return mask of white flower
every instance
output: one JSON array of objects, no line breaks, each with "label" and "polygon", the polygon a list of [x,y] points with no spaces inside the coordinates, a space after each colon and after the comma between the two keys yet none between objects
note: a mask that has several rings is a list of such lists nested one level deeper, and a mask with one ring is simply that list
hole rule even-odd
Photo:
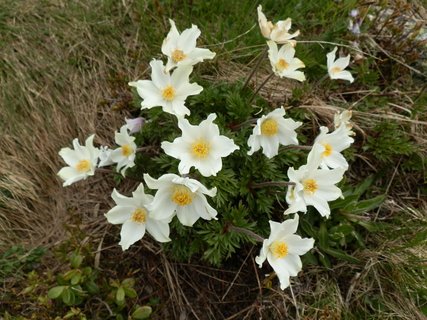
[{"label": "white flower", "polygon": [[145,194],[142,182],[132,194],[132,197],[127,197],[122,195],[114,189],[111,196],[117,205],[111,209],[105,215],[109,223],[116,224],[122,224],[120,245],[122,246],[122,250],[126,250],[133,244],[139,240],[144,236],[146,230],[156,240],[160,242],[166,242],[170,241],[169,235],[170,231],[169,226],[169,221],[165,220],[159,220],[154,216],[153,212],[147,209],[147,207],[153,200],[153,196]]},{"label": "white flower", "polygon": [[166,154],[181,160],[178,169],[181,174],[187,174],[193,165],[204,177],[214,175],[222,169],[222,158],[227,156],[240,148],[234,144],[233,140],[224,136],[220,135],[219,129],[217,125],[212,123],[216,118],[216,114],[210,114],[207,119],[203,121],[197,126],[191,125],[187,119],[178,119],[178,125],[182,132],[182,136],[176,139],[172,142],[162,142],[161,146]]},{"label": "white flower", "polygon": [[289,219],[281,223],[279,223],[269,220],[271,231],[269,238],[264,240],[260,255],[256,257],[256,261],[261,269],[263,263],[266,259],[275,271],[280,281],[280,288],[283,290],[287,288],[290,282],[289,280],[290,276],[297,276],[298,272],[302,269],[302,264],[300,256],[303,255],[313,248],[314,243],[314,239],[310,238],[302,238],[298,235],[295,234],[298,227],[299,216],[296,214],[294,219]]},{"label": "white flower", "polygon": [[335,47],[331,52],[327,54],[327,63],[328,73],[331,79],[339,79],[348,80],[351,84],[354,80],[354,79],[350,72],[343,70],[349,65],[350,59],[350,55],[346,56],[347,57],[342,57],[335,60],[336,50],[337,52],[337,47]]},{"label": "white flower", "polygon": [[278,154],[279,144],[285,145],[289,145],[293,144],[298,145],[297,135],[295,131],[303,123],[294,121],[293,119],[284,119],[285,111],[282,106],[257,120],[257,123],[251,135],[248,140],[248,144],[251,148],[247,155],[251,155],[262,147],[263,149],[263,154],[269,158],[276,156]]},{"label": "white flower", "polygon": [[201,33],[197,26],[194,25],[189,29],[184,30],[180,35],[173,20],[169,19],[171,25],[171,29],[163,42],[161,50],[168,58],[168,61],[166,65],[166,70],[168,71],[177,66],[186,65],[193,65],[206,59],[212,59],[215,57],[215,53],[207,49],[199,48],[196,47],[196,42]]},{"label": "white flower", "polygon": [[127,129],[128,129],[130,134],[136,133],[140,131],[142,127],[145,122],[145,119],[141,117],[131,119],[125,118],[126,124]]},{"label": "white flower", "polygon": [[112,151],[110,157],[113,162],[117,164],[117,171],[120,171],[123,176],[126,170],[134,166],[135,165],[134,160],[136,155],[136,151],[137,147],[134,141],[135,137],[130,136],[127,130],[127,126],[125,125],[120,128],[120,132],[115,132],[115,141],[120,147]]},{"label": "white flower", "polygon": [[297,71],[297,69],[305,67],[304,63],[299,59],[294,57],[295,53],[295,49],[289,44],[284,45],[278,50],[277,44],[273,41],[266,41],[269,48],[268,53],[270,61],[273,71],[277,76],[281,77],[285,77],[298,80],[299,81],[303,81],[306,79],[304,73],[300,71]]},{"label": "white flower", "polygon": [[283,214],[295,213],[299,211],[306,212],[309,205],[314,206],[321,215],[328,218],[330,214],[330,208],[327,201],[333,201],[342,196],[342,191],[334,185],[341,181],[344,173],[346,169],[338,168],[330,170],[326,169],[318,169],[321,162],[324,149],[320,144],[315,144],[308,155],[307,164],[302,166],[297,171],[292,167],[288,169],[288,175],[289,181],[296,184],[289,187],[286,197],[289,207]]},{"label": "white flower", "polygon": [[291,39],[299,35],[299,30],[291,34],[289,33],[292,23],[290,17],[283,21],[278,21],[275,25],[271,21],[267,21],[266,17],[262,11],[262,7],[260,4],[257,9],[258,15],[258,21],[262,34],[265,38],[270,39],[279,44],[288,43],[295,47],[296,41]]},{"label": "white flower", "polygon": [[334,125],[335,129],[342,127],[349,136],[354,136],[356,133],[352,131],[353,126],[350,120],[352,116],[352,111],[350,110],[344,110],[344,111],[340,113],[336,113],[334,116]]},{"label": "white flower", "polygon": [[100,148],[100,152],[99,157],[100,161],[98,165],[98,167],[102,167],[111,165],[115,162],[111,160],[111,153],[114,151],[107,146],[101,146]]},{"label": "white flower", "polygon": [[159,189],[156,193],[153,201],[148,208],[153,212],[157,219],[161,219],[170,220],[176,214],[180,222],[186,226],[191,226],[200,218],[207,220],[216,219],[217,211],[209,205],[205,195],[212,197],[216,195],[216,188],[208,189],[198,181],[187,177],[183,177],[173,174],[165,174],[158,179],[154,179],[148,174],[144,174],[144,179],[148,187],[152,189]]},{"label": "white flower", "polygon": [[320,167],[324,169],[333,168],[339,168],[348,169],[348,164],[341,152],[346,149],[354,142],[353,138],[349,137],[346,131],[343,127],[330,133],[327,127],[322,126],[320,129],[320,134],[316,138],[314,143],[320,145],[323,151],[321,154],[321,160]]},{"label": "white flower", "polygon": [[141,109],[149,109],[157,106],[161,106],[164,112],[170,113],[175,115],[178,117],[182,117],[186,115],[190,115],[190,111],[185,105],[185,101],[188,96],[199,94],[203,89],[202,87],[195,83],[189,83],[189,77],[194,67],[186,65],[177,67],[172,74],[165,72],[163,62],[159,60],[152,60],[150,64],[152,71],[151,80],[139,80],[135,82],[130,82],[129,85],[136,87],[138,93],[143,100],[141,103]]},{"label": "white flower", "polygon": [[101,151],[93,146],[93,140],[95,135],[93,134],[86,139],[85,146],[81,146],[77,138],[73,140],[73,144],[74,150],[67,147],[60,150],[59,154],[64,160],[68,166],[61,169],[58,173],[59,177],[64,180],[63,187],[68,186],[73,183],[88,177],[94,175],[100,152]]}]

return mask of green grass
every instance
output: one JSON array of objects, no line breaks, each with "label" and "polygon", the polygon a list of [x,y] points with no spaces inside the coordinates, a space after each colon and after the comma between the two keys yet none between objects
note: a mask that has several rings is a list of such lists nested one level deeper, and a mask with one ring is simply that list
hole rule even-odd
[{"label": "green grass", "polygon": [[[381,32],[365,18],[359,44],[366,56],[351,65],[356,81],[352,86],[331,81],[317,82],[325,72],[325,54],[333,48],[331,41],[348,45],[357,39],[346,30],[349,10],[359,5],[362,14],[375,13],[373,8],[356,1],[261,1],[265,15],[273,21],[293,17],[293,30],[302,30],[298,40],[317,41],[297,45],[297,56],[305,62],[308,81],[302,85],[276,80],[267,85],[255,103],[266,108],[280,104],[291,107],[289,115],[306,123],[300,137],[306,145],[311,143],[318,124],[330,124],[333,113],[328,106],[353,109],[357,135],[356,142],[346,155],[352,165],[343,185],[348,192],[345,200],[336,203],[332,219],[324,222],[308,213],[303,219],[322,228],[314,237],[326,245],[305,258],[303,270],[293,284],[293,291],[277,291],[277,278],[264,278],[265,269],[259,270],[253,261],[259,250],[243,237],[222,237],[222,221],[198,226],[192,231],[176,229],[180,239],[160,253],[159,245],[146,241],[123,254],[117,246],[119,228],[108,228],[102,214],[110,208],[109,194],[115,183],[100,176],[64,190],[55,175],[61,166],[57,152],[77,136],[83,138],[93,131],[97,133],[97,143],[109,143],[124,117],[140,114],[127,82],[147,78],[149,60],[160,57],[161,42],[169,29],[168,17],[174,19],[180,31],[195,23],[203,32],[198,42],[216,52],[218,58],[195,69],[206,91],[190,100],[196,119],[205,117],[200,107],[210,104],[211,112],[218,111],[238,122],[253,114],[239,88],[265,44],[257,26],[256,1],[78,1],[58,3],[41,1],[0,1],[0,115],[0,226],[5,232],[0,236],[4,276],[3,296],[7,296],[0,308],[6,319],[64,316],[70,309],[47,298],[48,289],[58,285],[52,273],[67,271],[63,258],[75,250],[84,252],[88,264],[101,268],[97,282],[107,288],[109,279],[137,278],[137,304],[153,306],[153,319],[173,318],[183,314],[214,319],[247,317],[325,319],[421,319],[427,315],[426,239],[427,221],[426,158],[427,92],[423,89],[426,71],[421,63],[423,44],[404,38],[397,17]],[[289,159],[272,163],[259,156],[257,163],[248,163],[261,177],[280,175],[290,163],[303,161],[303,155],[297,152]],[[225,207],[231,202],[223,195],[238,186],[240,178],[229,168],[215,179],[221,186],[215,205]],[[262,214],[278,217],[280,212],[261,190],[255,200],[240,189],[240,195],[247,203],[259,204]],[[227,219],[238,218],[237,224],[266,233],[266,225],[255,225],[244,209],[230,205],[230,213],[224,214]],[[89,316],[109,314],[101,296],[94,295],[78,307]],[[41,264],[34,264],[32,251],[9,255],[19,241],[30,247],[44,246],[49,249]],[[169,157],[161,157],[147,166],[154,170],[176,167]],[[261,67],[247,94],[270,70],[267,60]],[[141,141],[159,142],[166,132],[156,132],[153,128]],[[410,16],[413,9],[390,3],[391,8]],[[239,144],[244,145],[247,130],[235,134]],[[404,63],[422,73],[409,72]],[[404,53],[401,44],[411,49],[411,54]],[[343,52],[354,55],[358,52],[345,48]],[[265,170],[263,175],[256,170],[262,165]],[[170,131],[168,140],[178,133]],[[187,247],[189,236],[195,240]],[[128,191],[134,186],[124,183]]]}]

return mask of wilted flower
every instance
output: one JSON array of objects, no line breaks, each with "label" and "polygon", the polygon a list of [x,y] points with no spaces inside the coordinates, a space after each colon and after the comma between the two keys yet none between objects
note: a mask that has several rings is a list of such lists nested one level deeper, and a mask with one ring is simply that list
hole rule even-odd
[{"label": "wilted flower", "polygon": [[300,71],[296,71],[297,69],[305,67],[304,63],[299,59],[294,57],[295,53],[295,49],[289,44],[284,45],[278,50],[277,44],[273,41],[266,41],[269,48],[268,53],[270,61],[273,71],[277,76],[281,77],[285,77],[295,79],[299,81],[304,81],[305,77],[304,73]]},{"label": "wilted flower", "polygon": [[342,57],[335,60],[336,50],[337,52],[337,47],[335,47],[331,52],[327,54],[327,63],[328,73],[331,79],[341,79],[349,81],[350,81],[351,84],[354,80],[354,79],[350,72],[343,70],[349,65],[350,59],[350,55],[346,56],[347,57]]},{"label": "wilted flower", "polygon": [[334,116],[334,123],[335,129],[342,127],[349,136],[354,136],[356,133],[352,131],[353,126],[350,120],[352,116],[352,111],[350,110],[344,110],[344,111],[340,113],[336,113]]},{"label": "wilted flower", "polygon": [[216,118],[216,114],[210,114],[207,119],[203,121],[197,126],[191,125],[187,119],[178,119],[178,125],[182,132],[182,136],[177,138],[172,142],[162,142],[161,146],[167,154],[182,161],[179,164],[178,169],[181,174],[187,174],[193,165],[204,176],[209,176],[214,175],[222,169],[222,157],[226,157],[231,153],[240,148],[234,144],[233,140],[225,136],[220,135],[219,129],[217,125],[212,123]]},{"label": "wilted flower", "polygon": [[125,125],[120,128],[120,132],[115,132],[115,141],[120,147],[112,151],[110,157],[113,162],[117,164],[117,171],[120,171],[123,176],[126,170],[134,166],[135,165],[134,160],[136,155],[136,151],[137,147],[134,141],[135,137],[130,136],[127,130],[127,126]]},{"label": "wilted flower", "polygon": [[284,213],[287,214],[294,213],[299,211],[303,212],[307,212],[307,206],[314,206],[321,215],[328,218],[331,212],[327,201],[332,201],[342,196],[342,191],[334,185],[341,181],[344,173],[346,169],[338,168],[330,170],[326,169],[318,169],[321,162],[324,149],[320,144],[315,144],[308,155],[307,164],[302,166],[296,171],[292,166],[288,170],[288,175],[289,181],[296,184],[289,187],[286,197],[289,207]]},{"label": "wilted flower", "polygon": [[251,135],[248,140],[248,144],[251,148],[247,155],[251,155],[262,147],[263,149],[263,154],[269,158],[275,157],[278,153],[279,145],[297,145],[298,143],[296,129],[303,124],[301,122],[297,122],[292,119],[284,119],[285,111],[282,106],[257,120],[257,123]]},{"label": "wilted flower", "polygon": [[158,190],[155,195],[153,202],[148,207],[153,213],[156,219],[161,219],[170,220],[176,214],[180,222],[186,226],[191,226],[200,218],[207,220],[216,219],[217,211],[208,204],[205,194],[211,197],[216,196],[217,188],[208,189],[198,181],[187,177],[183,177],[173,174],[165,174],[156,180],[148,174],[144,174],[144,180],[149,188]]},{"label": "wilted flower", "polygon": [[303,255],[313,248],[314,243],[314,239],[310,238],[302,238],[298,235],[295,234],[298,227],[299,217],[297,213],[293,219],[289,219],[281,223],[279,223],[269,220],[271,232],[269,238],[264,240],[260,255],[256,257],[256,261],[261,269],[263,263],[266,259],[278,276],[280,283],[280,288],[283,290],[289,286],[290,280],[290,276],[297,276],[298,272],[302,269],[302,264],[300,256]]},{"label": "wilted flower", "polygon": [[315,144],[319,144],[323,149],[323,152],[321,154],[321,161],[320,165],[323,169],[332,168],[341,168],[346,169],[348,168],[348,164],[341,152],[349,147],[355,140],[349,136],[344,128],[336,130],[330,133],[327,127],[322,126],[320,129],[320,134],[316,138],[314,142]]},{"label": "wilted flower", "polygon": [[203,89],[202,87],[195,83],[189,83],[189,77],[193,69],[192,66],[185,65],[177,67],[172,74],[166,72],[162,61],[158,60],[152,60],[150,64],[152,71],[152,80],[139,80],[135,82],[130,82],[129,85],[136,87],[138,93],[143,100],[141,103],[141,109],[149,109],[160,105],[164,111],[175,115],[178,117],[182,117],[190,114],[190,110],[185,105],[185,101],[188,96],[199,94]]},{"label": "wilted flower", "polygon": [[128,129],[130,134],[136,133],[140,131],[142,127],[145,122],[145,119],[141,117],[131,119],[125,118],[126,124],[127,129]]},{"label": "wilted flower", "polygon": [[93,134],[86,139],[85,146],[81,146],[77,138],[73,140],[73,144],[74,150],[70,148],[62,148],[59,153],[59,154],[64,160],[68,166],[61,169],[58,173],[59,177],[64,180],[63,187],[68,186],[73,183],[88,177],[94,175],[100,152],[101,151],[93,146],[93,140],[95,135]]},{"label": "wilted flower", "polygon": [[168,58],[166,68],[167,72],[176,66],[185,65],[193,65],[206,59],[213,59],[216,54],[208,49],[198,48],[196,46],[196,42],[201,33],[197,26],[194,25],[189,29],[184,30],[180,35],[173,20],[169,19],[171,25],[171,29],[163,42],[161,50]]},{"label": "wilted flower", "polygon": [[153,200],[153,196],[145,194],[142,182],[132,194],[132,197],[125,197],[114,189],[111,196],[117,205],[110,210],[105,215],[109,223],[116,224],[122,224],[120,245],[122,246],[122,250],[126,250],[133,244],[144,236],[146,230],[156,240],[160,242],[166,242],[170,241],[169,235],[170,231],[169,226],[169,221],[165,220],[158,220],[147,207]]},{"label": "wilted flower", "polygon": [[291,39],[299,35],[299,30],[291,34],[289,33],[292,23],[290,17],[283,21],[278,21],[275,25],[271,21],[267,21],[266,17],[262,11],[262,7],[260,4],[257,9],[258,15],[258,21],[261,31],[261,32],[264,37],[273,41],[276,43],[281,44],[288,43],[295,47],[296,41]]}]

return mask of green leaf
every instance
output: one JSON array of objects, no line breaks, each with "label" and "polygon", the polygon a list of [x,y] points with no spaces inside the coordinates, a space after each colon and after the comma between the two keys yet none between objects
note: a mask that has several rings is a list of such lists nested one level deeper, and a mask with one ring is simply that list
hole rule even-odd
[{"label": "green leaf", "polygon": [[122,286],[125,287],[132,288],[135,284],[135,279],[133,278],[127,278],[122,281]]},{"label": "green leaf", "polygon": [[325,248],[329,246],[329,240],[328,231],[326,227],[326,224],[322,222],[320,226],[318,236],[319,234],[319,244],[321,247],[325,247]]},{"label": "green leaf", "polygon": [[67,286],[58,286],[51,288],[48,292],[48,297],[51,299],[56,299],[61,296],[61,295],[66,287]]},{"label": "green leaf", "polygon": [[63,300],[64,304],[69,305],[69,306],[74,305],[75,301],[75,295],[73,291],[68,288],[67,288],[63,291],[62,296],[62,302]]},{"label": "green leaf", "polygon": [[343,251],[338,249],[329,248],[324,248],[320,247],[321,250],[329,255],[339,259],[353,263],[360,263],[360,260],[350,255]]},{"label": "green leaf", "polygon": [[116,301],[118,305],[122,305],[124,303],[125,299],[125,292],[123,288],[123,287],[120,286],[117,290],[116,295]]},{"label": "green leaf", "polygon": [[126,296],[130,298],[136,298],[137,296],[137,291],[136,293],[135,289],[127,287],[124,287],[124,291]]},{"label": "green leaf", "polygon": [[151,314],[152,312],[152,308],[149,306],[141,306],[143,307],[139,307],[133,312],[132,317],[133,318],[137,320],[147,319]]},{"label": "green leaf", "polygon": [[76,274],[72,277],[70,282],[71,282],[72,285],[77,285],[80,281],[82,277],[82,276],[80,272],[77,273],[76,271]]},{"label": "green leaf", "polygon": [[70,261],[71,267],[75,269],[80,267],[80,266],[82,262],[84,257],[74,252],[73,252],[70,258]]},{"label": "green leaf", "polygon": [[351,212],[353,214],[358,214],[368,212],[374,209],[379,207],[384,201],[385,199],[385,195],[381,195],[376,197],[366,200],[359,201],[355,207]]}]

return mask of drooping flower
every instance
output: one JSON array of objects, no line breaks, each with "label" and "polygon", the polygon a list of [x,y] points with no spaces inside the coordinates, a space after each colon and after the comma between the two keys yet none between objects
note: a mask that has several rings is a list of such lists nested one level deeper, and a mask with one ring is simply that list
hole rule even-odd
[{"label": "drooping flower", "polygon": [[115,163],[117,163],[117,171],[120,171],[123,176],[126,170],[134,166],[135,164],[134,159],[135,161],[136,151],[137,147],[134,141],[135,137],[130,136],[127,129],[126,124],[120,128],[120,131],[115,133],[115,141],[120,147],[116,149],[111,152],[110,159]]},{"label": "drooping flower", "polygon": [[346,134],[350,136],[354,136],[356,132],[352,131],[353,126],[350,120],[352,116],[352,111],[350,110],[344,110],[344,111],[340,113],[336,113],[334,116],[334,126],[336,130],[342,127],[344,131],[345,129]]},{"label": "drooping flower", "polygon": [[320,167],[324,169],[333,168],[339,168],[348,169],[348,164],[341,152],[349,147],[355,140],[349,136],[344,128],[338,129],[330,133],[327,127],[322,126],[320,129],[320,134],[316,138],[314,142],[315,144],[319,144],[323,150],[321,154],[321,160]]},{"label": "drooping flower", "polygon": [[98,167],[102,167],[107,166],[114,164],[114,162],[111,158],[111,153],[114,151],[107,146],[101,146],[100,149],[99,159],[100,159],[98,166]]},{"label": "drooping flower", "polygon": [[287,119],[284,118],[285,112],[284,108],[282,107],[273,111],[257,120],[257,123],[251,135],[248,140],[248,144],[251,148],[247,155],[251,155],[262,147],[263,149],[262,153],[270,159],[278,154],[279,144],[284,145],[292,145],[290,144],[298,145],[297,135],[295,131],[302,123],[289,118]]},{"label": "drooping flower", "polygon": [[267,21],[266,17],[262,11],[262,7],[260,4],[257,9],[258,15],[258,21],[261,31],[262,35],[266,38],[271,40],[279,44],[283,44],[288,43],[295,47],[296,41],[291,39],[300,34],[299,30],[290,35],[289,30],[291,29],[292,23],[290,17],[283,21],[278,21],[275,25],[271,21]]},{"label": "drooping flower", "polygon": [[277,44],[273,41],[266,41],[269,48],[268,52],[269,58],[273,71],[276,75],[280,77],[284,77],[294,79],[302,82],[306,79],[304,73],[301,71],[297,71],[297,69],[305,67],[304,63],[299,59],[294,57],[295,53],[295,49],[289,44],[284,44],[279,50]]},{"label": "drooping flower", "polygon": [[186,65],[193,65],[206,59],[213,59],[216,54],[208,49],[198,48],[196,46],[196,42],[201,33],[198,27],[194,25],[190,28],[185,30],[180,34],[173,20],[169,19],[171,26],[171,28],[166,38],[164,39],[161,50],[168,58],[166,69],[168,71],[177,66]]},{"label": "drooping flower", "polygon": [[150,64],[152,71],[152,80],[139,80],[135,82],[129,82],[130,86],[136,87],[138,93],[143,100],[141,103],[141,109],[149,109],[157,106],[161,106],[164,112],[170,113],[175,115],[178,117],[182,117],[186,115],[190,115],[190,111],[185,105],[185,101],[188,96],[199,94],[203,89],[202,87],[195,83],[189,83],[189,77],[194,67],[187,65],[179,66],[174,70],[172,74],[165,72],[165,68],[162,61],[158,60],[152,60]]},{"label": "drooping flower", "polygon": [[166,242],[170,241],[169,235],[170,231],[169,226],[169,220],[160,220],[155,217],[152,211],[148,210],[147,207],[153,200],[153,196],[145,194],[142,182],[132,194],[132,197],[127,197],[121,194],[114,189],[111,196],[117,205],[110,210],[105,215],[109,223],[116,224],[122,224],[120,245],[121,245],[123,251],[128,249],[133,244],[142,238],[146,231],[156,240],[160,242]]},{"label": "drooping flower", "polygon": [[84,146],[81,146],[77,138],[73,140],[73,144],[74,150],[68,147],[60,149],[59,154],[68,166],[61,169],[58,173],[59,177],[64,180],[63,187],[68,186],[75,182],[85,179],[89,176],[94,175],[98,160],[100,150],[93,145],[94,134],[87,138]]},{"label": "drooping flower", "polygon": [[269,220],[271,232],[269,238],[264,240],[260,255],[256,257],[256,261],[261,269],[263,263],[266,259],[278,276],[280,283],[280,288],[283,290],[289,286],[290,280],[290,276],[297,276],[298,272],[302,269],[302,264],[300,256],[303,255],[313,248],[314,243],[314,239],[310,238],[302,238],[298,235],[295,234],[298,227],[299,217],[297,213],[293,219],[289,219],[281,223],[280,223]]},{"label": "drooping flower", "polygon": [[172,143],[164,141],[161,145],[166,154],[181,160],[178,169],[181,175],[189,173],[190,168],[194,166],[204,177],[214,175],[222,169],[222,158],[227,156],[240,148],[234,144],[233,140],[220,134],[218,126],[212,122],[216,119],[216,114],[210,114],[207,119],[203,121],[197,126],[191,125],[187,119],[178,119],[178,125],[182,132],[182,136],[175,139]]},{"label": "drooping flower", "polygon": [[338,168],[330,170],[326,169],[318,169],[321,162],[324,149],[319,143],[314,145],[308,156],[307,163],[296,170],[292,167],[289,168],[287,174],[290,181],[296,184],[289,187],[286,197],[289,207],[284,213],[285,214],[300,212],[307,212],[307,206],[314,206],[321,215],[328,218],[330,214],[330,208],[328,202],[343,196],[341,191],[335,184],[341,181],[344,173],[346,170],[342,168]]},{"label": "drooping flower", "polygon": [[145,119],[142,117],[138,117],[131,119],[125,118],[126,124],[127,129],[128,129],[130,134],[136,133],[140,131],[145,122]]},{"label": "drooping flower", "polygon": [[147,208],[152,211],[154,216],[158,219],[170,220],[176,214],[182,225],[191,226],[200,218],[207,220],[216,219],[217,211],[208,204],[205,194],[213,198],[216,194],[216,188],[208,189],[198,181],[187,177],[183,177],[173,174],[165,174],[156,180],[148,174],[144,174],[144,180],[149,188],[158,190],[155,195],[153,202]]},{"label": "drooping flower", "polygon": [[345,57],[338,58],[336,61],[335,59],[337,48],[336,46],[332,51],[327,54],[327,65],[329,77],[332,79],[341,79],[349,81],[351,83],[355,80],[349,71],[343,70],[349,65],[350,59],[350,55],[349,55]]}]

